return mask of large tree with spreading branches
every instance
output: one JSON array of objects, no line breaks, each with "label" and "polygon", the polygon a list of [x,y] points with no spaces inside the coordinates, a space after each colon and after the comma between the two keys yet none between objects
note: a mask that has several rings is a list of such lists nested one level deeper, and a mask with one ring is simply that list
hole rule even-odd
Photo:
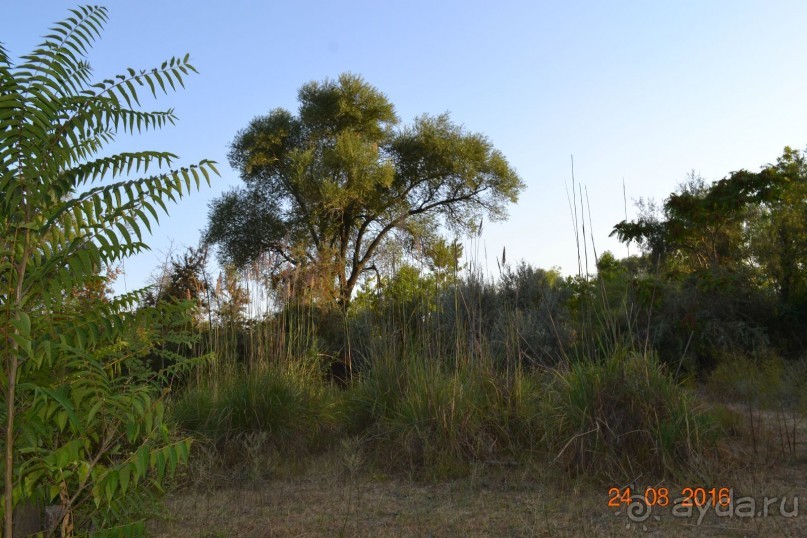
[{"label": "large tree with spreading branches", "polygon": [[358,76],[344,73],[336,80],[308,83],[299,90],[297,115],[281,108],[254,119],[234,140],[229,156],[232,166],[240,173],[245,185],[224,195],[212,203],[204,241],[218,246],[222,261],[243,267],[262,260],[276,283],[286,283],[295,294],[317,287],[319,299],[347,307],[356,286],[368,272],[385,272],[381,255],[391,244],[428,260],[448,244],[441,229],[457,234],[473,231],[484,217],[493,220],[505,218],[507,203],[514,203],[525,186],[513,168],[485,136],[469,132],[451,121],[447,115],[418,117],[411,125],[401,125],[393,105],[384,94]]}]

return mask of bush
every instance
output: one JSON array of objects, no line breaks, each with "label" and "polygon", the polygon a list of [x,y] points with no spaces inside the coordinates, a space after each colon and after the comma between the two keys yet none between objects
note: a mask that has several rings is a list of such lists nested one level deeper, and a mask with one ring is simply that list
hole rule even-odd
[{"label": "bush", "polygon": [[248,372],[240,369],[219,374],[217,378],[190,387],[174,401],[171,407],[173,420],[182,428],[214,444],[220,452],[228,452],[236,459],[242,455],[239,442],[244,436],[265,435],[267,445],[286,455],[293,456],[298,453],[320,449],[328,446],[340,424],[339,394],[337,390],[322,383],[316,366],[291,365],[255,368]]},{"label": "bush", "polygon": [[692,456],[708,448],[717,431],[711,418],[696,407],[692,393],[675,383],[655,357],[622,351],[603,361],[596,363],[575,363],[566,371],[557,371],[547,388],[544,413],[546,421],[547,444],[567,469],[574,473],[594,473],[605,478],[619,478],[668,474],[685,467]]},{"label": "bush", "polygon": [[411,358],[404,361],[385,359],[379,361],[368,374],[353,387],[347,403],[351,430],[366,437],[379,465],[393,471],[405,470],[418,474],[429,473],[431,477],[452,476],[465,473],[469,463],[486,461],[496,457],[510,457],[531,453],[541,435],[537,428],[539,402],[537,386],[529,377],[515,376],[509,380],[490,369],[465,367],[458,370],[450,370],[436,363]]},{"label": "bush", "polygon": [[[0,45],[0,319],[0,361],[3,367],[2,409],[4,486],[1,513],[5,537],[23,533],[19,512],[58,502],[62,513],[47,532],[53,533],[57,524],[65,535],[95,527],[99,533],[142,534],[142,521],[135,520],[143,501],[167,483],[178,463],[186,463],[190,440],[175,440],[163,419],[163,404],[158,377],[168,377],[190,363],[180,360],[158,374],[147,373],[143,359],[150,349],[136,340],[152,340],[151,329],[167,320],[159,309],[133,309],[143,297],[143,291],[107,297],[108,278],[101,273],[120,264],[126,257],[148,250],[141,233],[158,219],[158,208],[167,211],[166,202],[181,199],[217,171],[210,161],[171,170],[178,156],[166,151],[107,152],[106,145],[117,137],[160,128],[175,121],[174,111],[142,111],[135,87],[151,89],[152,97],[178,87],[194,69],[187,58],[172,58],[153,70],[127,71],[94,84],[87,55],[108,19],[105,7],[82,6],[54,25],[35,49],[15,62]],[[42,528],[45,522],[31,516],[31,528]]]}]

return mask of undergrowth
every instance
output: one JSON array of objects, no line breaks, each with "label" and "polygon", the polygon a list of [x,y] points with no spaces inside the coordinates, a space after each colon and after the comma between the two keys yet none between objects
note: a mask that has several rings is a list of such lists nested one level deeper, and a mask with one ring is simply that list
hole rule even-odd
[{"label": "undergrowth", "polygon": [[291,461],[336,446],[346,440],[359,443],[370,467],[385,473],[405,474],[418,479],[440,479],[467,475],[473,464],[559,463],[572,474],[586,473],[597,479],[643,475],[662,477],[686,468],[691,456],[707,451],[721,434],[715,420],[698,407],[690,390],[677,384],[653,356],[623,351],[599,362],[577,362],[564,369],[503,372],[483,363],[454,369],[435,359],[383,357],[343,389],[324,381],[316,369],[291,366],[260,367],[252,371],[234,370],[189,388],[172,403],[172,416],[180,426],[215,448],[224,466],[259,461],[262,455]]},{"label": "undergrowth", "polygon": [[720,433],[715,419],[699,407],[693,393],[677,384],[655,356],[622,350],[600,362],[574,362],[567,371],[554,372],[545,392],[544,416],[549,445],[557,454],[555,459],[571,472],[595,474],[606,478],[623,480],[627,477],[672,475],[685,469],[692,458],[702,454],[715,445]]},{"label": "undergrowth", "polygon": [[242,460],[256,439],[263,439],[264,448],[276,450],[288,456],[293,456],[326,449],[333,443],[334,435],[342,425],[341,395],[337,389],[321,382],[315,369],[299,364],[291,364],[282,366],[226,369],[209,378],[190,386],[171,403],[171,416],[180,426],[216,448],[224,461],[236,462]]}]

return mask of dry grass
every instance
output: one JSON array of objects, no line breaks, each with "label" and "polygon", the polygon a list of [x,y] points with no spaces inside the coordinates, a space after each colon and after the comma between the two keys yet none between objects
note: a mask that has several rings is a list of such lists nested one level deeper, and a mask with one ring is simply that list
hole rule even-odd
[{"label": "dry grass", "polygon": [[[630,521],[624,509],[608,508],[608,486],[562,476],[556,466],[484,464],[474,465],[466,478],[425,484],[408,478],[375,475],[364,463],[361,441],[347,442],[331,453],[314,457],[302,468],[272,464],[260,474],[205,475],[198,466],[193,472],[194,482],[168,497],[165,519],[149,522],[150,535],[161,537],[380,536],[635,536],[807,536],[806,506],[798,506],[803,515],[790,518],[778,515],[778,500],[767,517],[718,517],[711,508],[702,518],[696,508],[690,518],[673,516],[670,508],[655,508],[644,522]],[[734,489],[734,498],[753,496],[760,511],[763,497],[787,498],[786,510],[793,509],[793,498],[807,499],[807,447],[800,440],[795,454],[783,454],[777,448],[776,427],[770,414],[764,451],[755,452],[742,431],[727,444],[719,461],[706,463],[681,483],[645,484],[635,480],[643,488],[650,485],[678,492],[685,486],[728,487]],[[799,439],[807,439],[807,428],[804,422],[797,423]]]}]

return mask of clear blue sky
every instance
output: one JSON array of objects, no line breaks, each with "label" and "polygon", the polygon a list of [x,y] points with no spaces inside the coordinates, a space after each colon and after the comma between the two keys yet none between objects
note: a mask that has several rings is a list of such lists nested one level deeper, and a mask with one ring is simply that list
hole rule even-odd
[{"label": "clear blue sky", "polygon": [[[172,207],[150,240],[154,251],[126,262],[128,290],[142,284],[172,240],[178,247],[197,244],[210,200],[240,181],[226,162],[227,145],[251,118],[281,106],[296,111],[296,91],[303,83],[353,71],[386,93],[405,122],[422,113],[450,112],[455,121],[487,135],[522,176],[528,187],[507,222],[486,226],[478,250],[495,267],[494,257],[506,246],[508,262],[523,259],[539,267],[559,266],[565,273],[576,273],[577,259],[566,194],[571,177],[570,156],[574,154],[576,179],[588,188],[597,249],[625,255],[625,248],[607,237],[613,225],[624,218],[622,182],[626,184],[630,217],[634,214],[631,199],[642,197],[664,198],[692,170],[713,181],[741,168],[753,170],[776,159],[786,145],[804,149],[807,139],[807,1],[522,1],[296,1],[109,1],[110,21],[89,57],[99,79],[129,68],[151,68],[173,55],[189,53],[200,74],[190,79],[186,90],[158,100],[156,108],[175,107],[180,123],[157,134],[117,142],[114,149],[145,148],[171,150],[186,164],[208,157],[219,162],[222,176],[214,185]],[[1,39],[14,57],[29,51],[54,21],[67,17],[68,1],[26,2],[3,2]]]}]

